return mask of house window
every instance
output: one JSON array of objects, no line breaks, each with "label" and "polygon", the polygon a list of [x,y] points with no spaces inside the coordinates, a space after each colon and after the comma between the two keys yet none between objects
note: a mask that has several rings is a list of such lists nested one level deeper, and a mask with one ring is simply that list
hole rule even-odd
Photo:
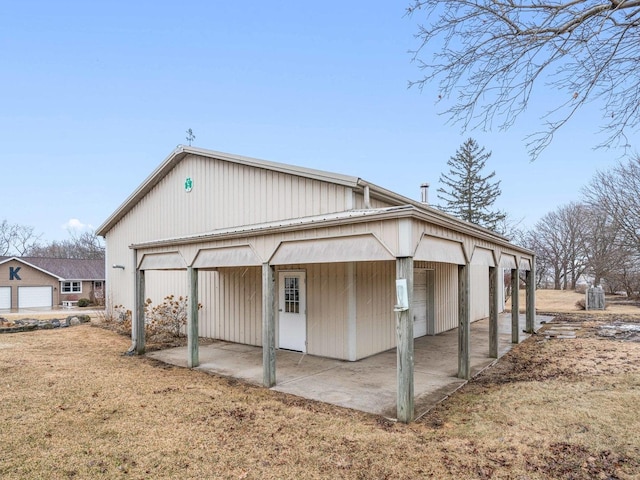
[{"label": "house window", "polygon": [[82,283],[79,281],[64,281],[66,282],[62,282],[61,291],[63,293],[81,293],[82,291]]},{"label": "house window", "polygon": [[94,284],[94,289],[97,290],[103,290],[103,282],[101,281],[95,281]]}]

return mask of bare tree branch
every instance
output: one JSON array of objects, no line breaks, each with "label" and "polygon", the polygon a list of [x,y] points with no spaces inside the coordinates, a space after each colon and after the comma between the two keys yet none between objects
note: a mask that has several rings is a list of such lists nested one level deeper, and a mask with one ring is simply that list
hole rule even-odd
[{"label": "bare tree branch", "polygon": [[419,15],[425,19],[416,35],[420,42],[412,57],[423,71],[423,78],[409,83],[421,89],[433,82],[438,85],[438,101],[446,103],[443,111],[452,123],[460,123],[464,129],[473,128],[492,129],[496,122],[499,129],[508,129],[528,106],[534,93],[552,92],[565,98],[542,118],[542,130],[527,136],[527,146],[532,160],[552,141],[554,135],[589,102],[600,101],[602,116],[600,128],[609,136],[600,146],[627,146],[627,132],[637,128],[640,123],[640,58],[637,53],[640,42],[640,0],[515,1],[511,0],[415,0],[407,10],[410,15]]},{"label": "bare tree branch", "polygon": [[41,235],[36,235],[34,227],[15,224],[9,224],[5,218],[0,224],[0,256],[9,255],[23,255],[29,250],[37,245]]}]

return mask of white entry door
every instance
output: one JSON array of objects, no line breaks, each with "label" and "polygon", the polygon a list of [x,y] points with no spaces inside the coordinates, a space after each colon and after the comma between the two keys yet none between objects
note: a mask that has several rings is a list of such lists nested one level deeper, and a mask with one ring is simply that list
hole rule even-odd
[{"label": "white entry door", "polygon": [[432,326],[434,319],[434,270],[422,269],[414,269],[414,278],[412,308],[414,338],[420,337],[426,335],[428,331],[428,325]]},{"label": "white entry door", "polygon": [[306,303],[305,272],[295,271],[281,271],[279,274],[279,302],[278,306],[279,314],[278,318],[279,322],[279,348],[302,352],[306,352]]}]

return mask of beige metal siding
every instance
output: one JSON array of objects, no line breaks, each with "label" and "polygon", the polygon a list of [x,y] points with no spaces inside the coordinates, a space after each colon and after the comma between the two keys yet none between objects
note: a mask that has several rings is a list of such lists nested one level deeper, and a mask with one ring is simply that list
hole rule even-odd
[{"label": "beige metal siding", "polygon": [[241,268],[222,268],[217,271],[202,271],[198,273],[199,287],[199,302],[203,307],[199,313],[199,331],[201,336],[239,343],[260,346],[262,342],[262,294],[261,267],[243,267]]},{"label": "beige metal siding", "polygon": [[[189,156],[168,173],[119,223],[129,231],[128,239],[130,243],[202,232],[228,227],[254,224],[282,219],[287,219],[346,210],[346,187],[310,179],[202,157]],[[184,189],[184,181],[188,176],[193,180],[193,190],[187,194]],[[135,218],[136,222],[130,223],[131,218]]]},{"label": "beige metal siding", "polygon": [[[279,272],[290,270],[306,272],[307,340],[307,353],[320,356],[343,359],[348,359],[348,309],[347,264],[343,263],[327,264],[293,265],[278,269]],[[278,293],[275,298],[279,298]]]},{"label": "beige metal siding", "polygon": [[176,298],[188,296],[186,271],[155,271],[151,270],[145,272],[145,299],[150,299],[153,306],[161,304],[167,296],[172,295]]},{"label": "beige metal siding", "polygon": [[348,309],[347,264],[342,263],[334,264],[315,264],[306,266],[307,280],[307,350],[309,354],[342,359],[348,358]]},{"label": "beige metal siding", "polygon": [[[136,267],[133,260],[134,256],[134,252],[128,247],[131,242],[127,237],[129,231],[125,228],[121,228],[119,225],[109,232],[106,241],[106,267],[105,271],[106,283],[106,304],[109,311],[116,305],[123,305],[127,309],[134,311],[135,283],[135,279]],[[125,269],[113,268],[113,264],[124,265]]]},{"label": "beige metal siding", "polygon": [[[369,208],[373,209],[378,208],[384,208],[388,207],[397,206],[399,203],[394,203],[386,202],[382,200],[374,198],[370,198],[369,204]],[[360,192],[355,194],[355,204],[354,209],[365,209],[364,195]]]},{"label": "beige metal siding", "polygon": [[[121,304],[132,309],[134,302],[135,268],[129,245],[147,241],[205,232],[221,228],[344,211],[353,204],[351,191],[348,187],[273,171],[191,155],[178,164],[107,233],[107,299],[110,305]],[[193,179],[193,190],[188,193],[183,189],[186,177]],[[114,264],[125,265],[125,270],[110,268]]]},{"label": "beige metal siding", "polygon": [[395,315],[393,309],[395,296],[396,261],[387,262],[368,262],[358,263],[356,267],[357,293],[356,317],[357,321],[357,358],[363,358],[396,346],[395,325]]},{"label": "beige metal siding", "polygon": [[458,289],[457,272],[458,266],[446,263],[430,262],[415,262],[415,268],[425,268],[434,270],[435,280],[434,305],[434,325],[427,325],[427,334],[434,335],[458,327]]},{"label": "beige metal siding", "polygon": [[472,322],[489,316],[489,273],[487,265],[472,265],[470,267],[470,306],[470,318]]}]

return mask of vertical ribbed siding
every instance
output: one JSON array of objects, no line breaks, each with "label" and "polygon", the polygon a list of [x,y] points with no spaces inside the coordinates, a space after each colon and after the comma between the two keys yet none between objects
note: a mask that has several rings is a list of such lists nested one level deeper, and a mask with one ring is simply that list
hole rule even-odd
[{"label": "vertical ribbed siding", "polygon": [[[370,203],[369,208],[373,209],[378,208],[384,208],[394,206],[397,204],[392,204],[388,202],[385,202],[381,200],[373,198],[370,198]],[[354,209],[365,209],[364,200],[364,195],[358,191],[355,195],[355,202]]]},{"label": "vertical ribbed siding", "polygon": [[207,338],[215,338],[214,331],[214,306],[212,303],[212,294],[214,282],[214,276],[216,272],[210,271],[198,271],[198,299],[202,307],[199,311],[199,336]]},{"label": "vertical ribbed siding", "polygon": [[[345,209],[346,187],[310,179],[217,160],[191,156],[184,160],[171,171],[144,197],[125,216],[112,231],[123,229],[126,233],[127,245],[155,239],[203,232],[221,228],[341,211]],[[188,176],[193,179],[193,190],[187,194],[184,189],[184,181]]]},{"label": "vertical ribbed siding", "polygon": [[472,322],[489,316],[489,273],[488,266],[484,265],[471,265],[470,268],[471,279],[470,288],[470,299],[471,309],[470,316]]},{"label": "vertical ribbed siding", "polygon": [[[292,265],[277,270],[277,276],[286,271],[306,271],[306,300],[307,310],[306,314],[307,328],[307,353],[332,358],[347,359],[348,355],[347,323],[348,319],[348,294],[346,286],[347,277],[346,272],[346,264],[338,263],[334,264],[320,264]],[[280,285],[278,280],[275,285]]]},{"label": "vertical ribbed siding", "polygon": [[262,296],[261,273],[260,267],[243,267],[241,268],[222,268],[217,271],[207,271],[199,272],[199,291],[200,303],[204,306],[200,311],[200,335],[236,343],[261,346],[262,332]]},{"label": "vertical ribbed siding", "polygon": [[362,358],[392,348],[396,345],[395,330],[395,318],[393,308],[395,301],[395,262],[359,262],[356,267],[357,285],[357,305],[356,309],[357,319],[357,357]]},{"label": "vertical ribbed siding", "polygon": [[186,271],[155,271],[151,270],[146,272],[145,279],[145,299],[151,299],[154,306],[162,303],[165,297],[171,295],[177,298],[181,296],[187,296],[187,283]]},{"label": "vertical ribbed siding", "polygon": [[[205,232],[220,228],[253,224],[281,219],[294,218],[345,210],[349,188],[321,181],[199,156],[189,156],[177,165],[107,233],[107,250],[108,266],[116,263],[125,265],[125,271],[109,272],[107,286],[110,302],[133,308],[134,300],[135,270],[129,245],[159,239]],[[193,190],[188,193],[183,189],[186,177],[193,179]]]},{"label": "vertical ribbed siding", "polygon": [[348,320],[348,293],[346,285],[346,264],[338,263],[334,264],[313,264],[305,266],[307,282],[306,286],[307,314],[307,352],[310,354],[334,358],[346,359],[348,355],[347,330]]},{"label": "vertical ribbed siding", "polygon": [[[421,265],[425,265],[428,268],[434,268],[436,272],[435,305],[435,321],[433,335],[458,327],[458,314],[457,265],[429,262],[417,262]],[[489,305],[488,300],[488,267],[483,265],[471,265],[471,302],[471,321],[487,318]]]},{"label": "vertical ribbed siding", "polygon": [[145,277],[145,300],[148,299],[152,300],[151,308],[162,304],[167,296],[173,295],[175,300],[179,300],[179,297],[188,297],[186,271],[155,271],[151,270],[146,272]]},{"label": "vertical ribbed siding", "polygon": [[434,270],[435,279],[434,306],[434,323],[431,325],[427,324],[427,334],[434,335],[457,327],[458,319],[458,294],[457,271],[457,265],[435,262],[416,262],[416,268],[425,268]]}]

